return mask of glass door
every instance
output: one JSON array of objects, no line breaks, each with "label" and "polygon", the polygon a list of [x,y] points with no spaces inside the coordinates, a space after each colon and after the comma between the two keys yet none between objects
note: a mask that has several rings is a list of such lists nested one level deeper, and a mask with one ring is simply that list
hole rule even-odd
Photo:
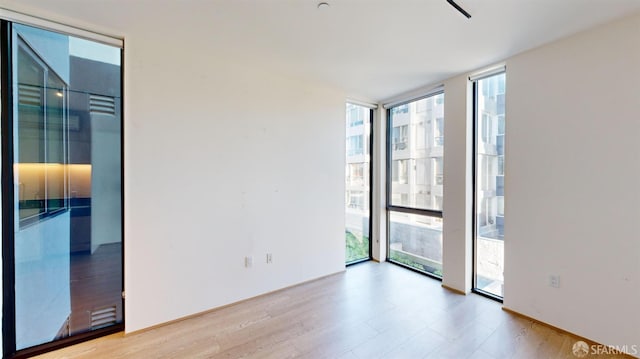
[{"label": "glass door", "polygon": [[4,99],[12,105],[3,112],[3,135],[11,136],[12,146],[3,152],[3,171],[12,173],[12,193],[3,193],[3,209],[12,208],[12,215],[3,214],[3,225],[13,229],[3,233],[4,246],[14,258],[6,263],[3,283],[5,292],[14,293],[9,304],[5,303],[5,326],[14,327],[14,332],[5,330],[5,354],[40,348],[44,345],[100,331],[121,329],[123,321],[122,280],[122,184],[121,125],[121,49],[78,38],[24,25],[3,23],[11,47],[4,47],[4,66],[11,64],[3,80]]}]

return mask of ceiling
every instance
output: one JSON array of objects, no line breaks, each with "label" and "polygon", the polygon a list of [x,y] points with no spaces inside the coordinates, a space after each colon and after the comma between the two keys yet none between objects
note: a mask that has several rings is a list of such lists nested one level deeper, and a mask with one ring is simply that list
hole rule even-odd
[{"label": "ceiling", "polygon": [[640,0],[456,0],[473,17],[467,20],[444,0],[327,0],[331,7],[320,11],[315,0],[0,0],[0,7],[44,15],[48,17],[127,37],[146,32],[184,41],[167,41],[168,48],[175,50],[185,43],[194,42],[220,57],[306,81],[318,82],[344,90],[351,98],[372,101],[381,101],[410,90],[441,81],[454,75],[478,69],[518,53],[596,25],[640,11]]}]

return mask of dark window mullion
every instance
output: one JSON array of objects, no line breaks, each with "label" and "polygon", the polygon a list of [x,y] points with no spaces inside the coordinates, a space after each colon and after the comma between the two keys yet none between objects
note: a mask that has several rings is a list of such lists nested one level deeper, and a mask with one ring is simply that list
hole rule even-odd
[{"label": "dark window mullion", "polygon": [[373,168],[374,140],[374,133],[373,129],[374,123],[374,115],[375,113],[373,109],[370,109],[369,114],[369,156],[369,227],[368,231],[369,245],[369,261],[373,258],[372,240],[373,228],[373,181],[374,178],[373,173],[374,166]]},{"label": "dark window mullion", "polygon": [[[15,250],[14,243],[14,179],[13,164],[14,160],[13,139],[13,115],[11,110],[0,111],[1,120],[2,176],[2,225],[3,309],[2,327],[3,343],[3,357],[12,357],[16,353],[15,317],[15,263],[14,254]],[[1,101],[3,110],[13,108],[12,88],[4,87],[4,84],[12,84],[12,60],[11,56],[12,38],[11,23],[0,19],[0,63],[1,83],[4,90],[0,92]]]},{"label": "dark window mullion", "polygon": [[388,205],[386,210],[404,213],[423,215],[432,217],[441,218],[443,217],[443,212],[439,211],[409,207],[398,206]]}]

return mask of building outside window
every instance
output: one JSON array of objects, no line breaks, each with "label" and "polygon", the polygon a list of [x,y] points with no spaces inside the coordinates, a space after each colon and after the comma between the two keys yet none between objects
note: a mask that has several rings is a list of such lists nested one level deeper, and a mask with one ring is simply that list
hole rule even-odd
[{"label": "building outside window", "polygon": [[390,261],[418,270],[437,277],[442,277],[442,205],[444,178],[443,174],[444,114],[444,93],[438,93],[428,97],[390,108],[389,113],[389,137],[388,161],[389,165],[388,184],[389,251],[388,256]]},{"label": "building outside window", "polygon": [[370,259],[370,181],[371,161],[370,150],[372,110],[362,106],[347,103],[346,108],[346,142],[345,165],[345,235],[346,251],[345,260],[348,264]]},{"label": "building outside window", "polygon": [[474,82],[476,132],[475,137],[475,203],[474,226],[475,264],[474,289],[498,297],[503,297],[504,259],[504,202],[505,148],[504,144],[505,134],[505,72],[480,79]]}]

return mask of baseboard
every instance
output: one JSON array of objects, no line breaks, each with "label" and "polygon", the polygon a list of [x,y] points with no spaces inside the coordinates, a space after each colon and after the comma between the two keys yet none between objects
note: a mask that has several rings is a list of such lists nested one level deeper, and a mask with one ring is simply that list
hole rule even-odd
[{"label": "baseboard", "polygon": [[346,269],[316,278],[305,281],[281,288],[261,294],[247,298],[241,300],[217,307],[178,318],[130,332],[124,332],[124,337],[128,336],[140,334],[183,321],[201,316],[239,304],[286,290],[292,288],[324,279],[336,275],[344,273]]},{"label": "baseboard", "polygon": [[[556,331],[576,337],[580,340],[585,342],[589,345],[601,345],[607,347],[607,345],[602,344],[598,342],[577,334],[571,332],[542,321],[519,312],[504,306],[502,306],[502,310],[509,313],[532,321],[539,324],[553,329]],[[640,358],[629,354],[620,352],[619,354],[615,354],[617,358],[625,358],[636,359]]]},{"label": "baseboard", "polygon": [[464,295],[466,296],[468,293],[465,292],[455,288],[449,286],[444,284],[440,285],[444,288],[457,294]]}]

